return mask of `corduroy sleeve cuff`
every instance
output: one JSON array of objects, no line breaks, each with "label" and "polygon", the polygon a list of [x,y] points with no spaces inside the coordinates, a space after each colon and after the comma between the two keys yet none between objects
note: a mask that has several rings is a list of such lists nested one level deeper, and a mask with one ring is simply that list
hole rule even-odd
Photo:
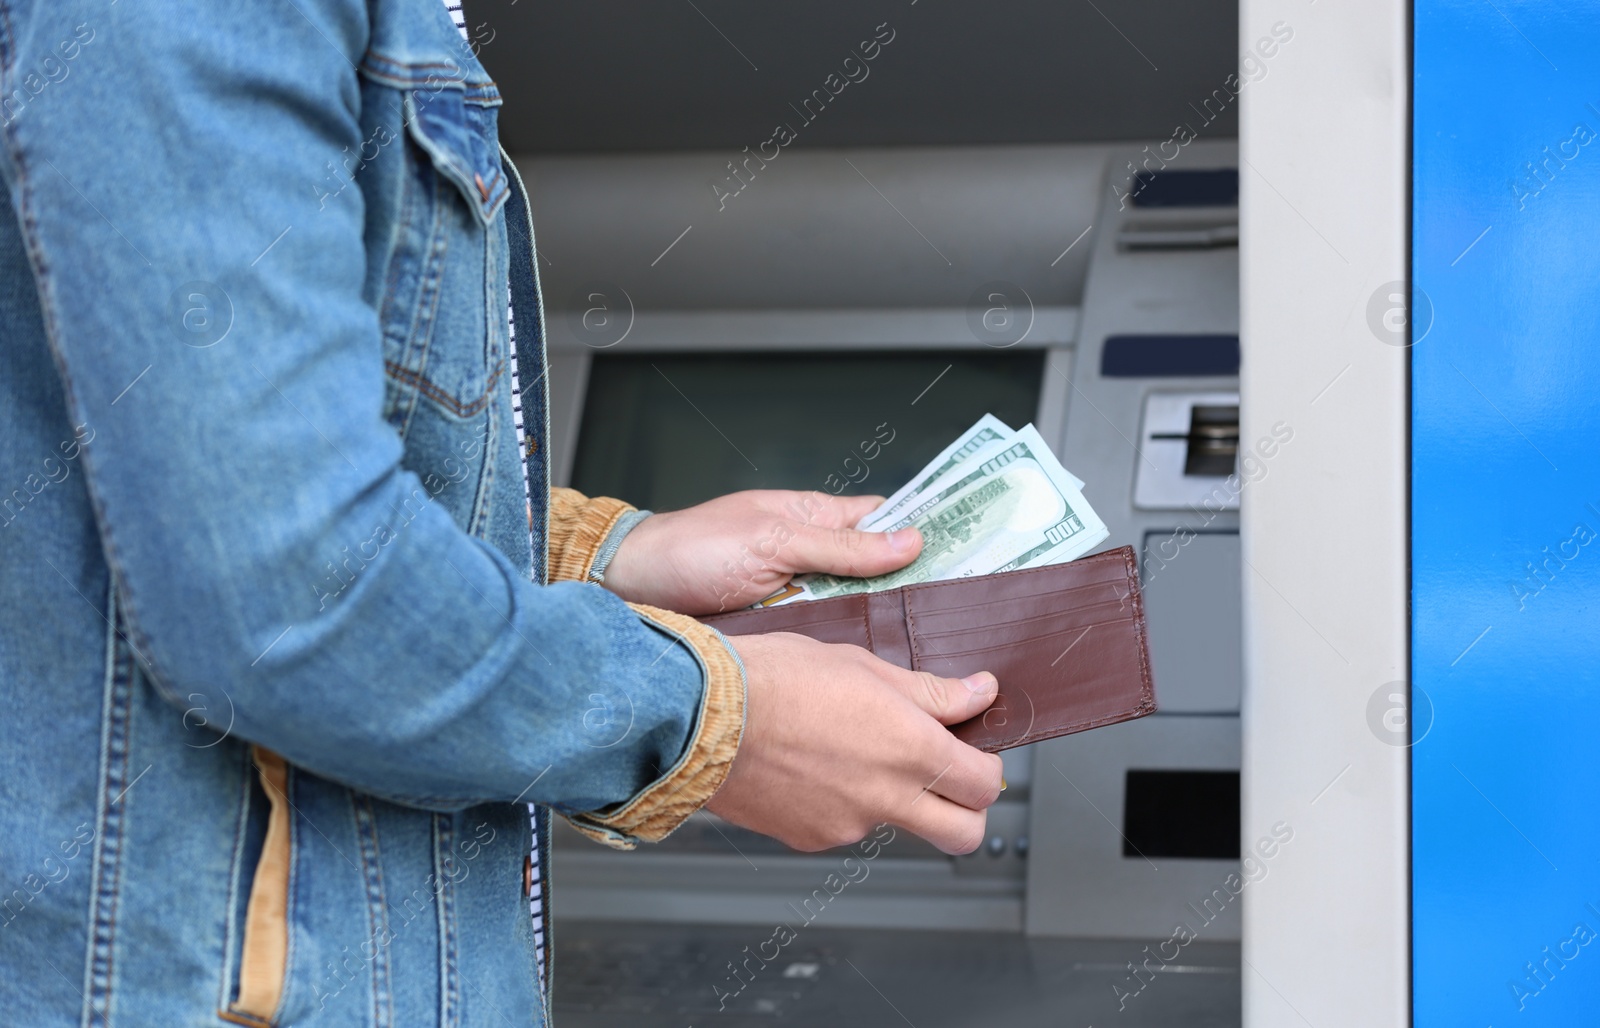
[{"label": "corduroy sleeve cuff", "polygon": [[549,581],[592,581],[591,571],[618,522],[637,509],[623,501],[604,497],[590,498],[572,489],[558,487],[551,489],[549,531]]},{"label": "corduroy sleeve cuff", "polygon": [[708,802],[724,782],[738,750],[745,722],[746,682],[743,664],[722,634],[688,616],[640,604],[628,604],[646,620],[689,646],[705,673],[705,688],[692,737],[676,764],[630,800],[610,812],[570,815],[566,819],[581,833],[614,849],[633,849],[639,841],[659,842]]}]

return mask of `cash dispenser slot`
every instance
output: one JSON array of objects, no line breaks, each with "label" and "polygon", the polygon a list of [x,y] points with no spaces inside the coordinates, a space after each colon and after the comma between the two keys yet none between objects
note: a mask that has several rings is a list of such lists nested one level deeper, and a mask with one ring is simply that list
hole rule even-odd
[{"label": "cash dispenser slot", "polygon": [[1122,857],[1236,860],[1240,858],[1240,772],[1225,770],[1128,769],[1125,774],[1122,847]]}]

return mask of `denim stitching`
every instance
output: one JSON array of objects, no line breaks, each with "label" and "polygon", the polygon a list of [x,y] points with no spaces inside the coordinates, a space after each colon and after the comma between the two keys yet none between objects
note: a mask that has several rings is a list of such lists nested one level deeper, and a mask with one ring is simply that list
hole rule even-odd
[{"label": "denim stitching", "polygon": [[[411,360],[411,351],[414,340],[412,333],[405,331],[391,331],[391,324],[396,316],[395,309],[398,305],[398,279],[404,262],[401,258],[410,228],[415,226],[418,201],[418,189],[407,158],[407,152],[403,146],[401,160],[407,164],[402,170],[401,224],[408,227],[400,236],[401,243],[390,248],[387,254],[388,264],[383,292],[378,311],[381,335],[385,344],[393,337],[398,349],[399,363],[404,364]],[[406,438],[417,398],[415,393],[395,388],[398,395],[395,412],[400,418],[399,432],[402,439]],[[404,103],[402,98],[399,107],[402,129],[395,135],[403,137]]]},{"label": "denim stitching", "polygon": [[[369,859],[366,834],[359,799],[354,789],[346,789],[345,794],[351,808],[352,822],[356,837],[361,883],[367,910],[369,941],[377,936],[372,907],[372,875]],[[372,962],[372,1017],[375,1028],[380,1024],[377,994],[377,985],[380,977],[375,954]]]},{"label": "denim stitching", "polygon": [[85,1014],[86,1025],[109,1025],[112,984],[114,974],[116,924],[122,865],[122,806],[127,788],[131,727],[132,662],[124,644],[119,646],[115,624],[121,618],[112,593],[109,624],[108,687],[104,711],[102,791],[99,816],[101,828],[95,859],[95,881],[92,904],[93,912]]},{"label": "denim stitching", "polygon": [[[492,78],[467,75],[467,71],[462,64],[454,62],[404,62],[391,57],[374,48],[369,48],[357,70],[374,80],[403,89],[427,88],[436,91],[446,88],[459,89],[463,94],[463,100],[482,106],[498,106],[503,104],[503,98]],[[454,74],[437,74],[423,69],[442,69]]]},{"label": "denim stitching", "polygon": [[[418,191],[419,198],[428,205],[427,237],[421,251],[421,262],[417,275],[417,293],[409,327],[410,357],[416,362],[416,375],[426,366],[431,349],[442,287],[444,265],[448,247],[443,228],[443,213],[439,195],[442,178],[427,152],[407,135],[408,153],[416,163],[417,175],[408,181],[420,183],[423,179],[423,166],[432,173],[426,180],[427,188]],[[415,411],[415,403],[407,420],[407,431]]]},{"label": "denim stitching", "polygon": [[455,1028],[458,1024],[458,978],[454,915],[454,882],[447,873],[453,849],[453,834],[454,815],[435,815],[435,872],[439,886],[437,909],[439,919],[441,951],[440,958],[441,994],[440,1028]]},{"label": "denim stitching", "polygon": [[[432,319],[437,308],[437,295],[442,278],[441,268],[444,257],[444,245],[441,239],[441,215],[437,201],[438,176],[426,151],[406,134],[404,151],[407,162],[404,178],[407,201],[407,224],[421,228],[420,222],[426,223],[426,236],[418,243],[418,265],[415,277],[415,290],[409,322],[404,329],[403,357],[408,364],[413,362],[418,370],[425,367],[431,344]],[[413,389],[405,406],[406,411],[401,428],[402,438],[407,438],[419,398]],[[423,184],[422,169],[425,165],[434,174]],[[426,206],[426,219],[417,218],[415,211]]]},{"label": "denim stitching", "polygon": [[380,1000],[388,1018],[378,1028],[394,1024],[394,1002],[392,985],[393,975],[390,957],[390,947],[394,943],[388,928],[388,908],[384,878],[384,871],[375,810],[371,796],[363,794],[363,799],[371,824],[374,869],[376,881],[378,914],[383,931],[383,938],[389,940],[383,947],[384,984]]},{"label": "denim stitching", "polygon": [[[9,82],[15,69],[15,63],[11,60],[14,41],[16,37],[10,19],[9,4],[0,3],[0,31],[4,31],[0,38],[0,83]],[[4,89],[5,94],[10,94],[11,89]]]},{"label": "denim stitching", "polygon": [[[490,320],[486,314],[485,335],[485,362],[494,368],[486,385],[485,406],[488,412],[478,494],[474,504],[474,513],[468,528],[469,533],[482,538],[487,538],[494,495],[493,485],[496,479],[496,454],[499,443],[501,399],[498,381],[507,364],[499,336],[499,316]],[[492,285],[496,280],[491,231],[487,228],[483,231],[485,280]],[[509,379],[505,392],[509,399]]]},{"label": "denim stitching", "polygon": [[427,396],[441,406],[461,418],[475,417],[489,405],[494,387],[504,372],[505,365],[503,360],[490,370],[488,381],[489,390],[464,405],[439,386],[421,374],[399,366],[393,362],[385,360],[385,371],[388,376],[412,388],[417,392]]},{"label": "denim stitching", "polygon": [[388,985],[391,973],[387,941],[378,946],[380,940],[388,940],[386,900],[384,894],[375,815],[370,797],[347,789],[355,821],[368,908],[369,930],[376,949],[372,963],[373,987],[373,1028],[389,1028],[393,1023],[392,998]]},{"label": "denim stitching", "polygon": [[496,478],[495,457],[500,435],[496,410],[498,404],[496,398],[491,400],[485,427],[485,438],[478,490],[473,506],[473,513],[467,528],[468,533],[480,539],[487,539],[494,494],[493,486]]},{"label": "denim stitching", "polygon": [[487,87],[497,92],[497,87],[491,78],[468,77],[462,70],[463,66],[455,61],[434,62],[424,61],[403,61],[392,57],[375,47],[370,47],[363,58],[362,67],[371,69],[374,73],[387,74],[387,72],[369,63],[370,59],[404,71],[420,69],[440,68],[458,73],[453,76],[436,77],[452,83],[470,86]]},{"label": "denim stitching", "polygon": [[[109,911],[110,917],[107,927],[106,966],[104,998],[106,1023],[109,1024],[112,999],[112,987],[115,975],[116,943],[116,931],[120,908],[120,892],[124,862],[122,858],[127,789],[131,788],[133,782],[129,779],[114,802],[120,808],[114,825],[117,852],[111,880],[112,897]],[[132,744],[132,694],[137,668],[125,646],[119,646],[118,668],[115,679],[121,682],[121,750],[119,758],[124,779],[129,775]]]}]

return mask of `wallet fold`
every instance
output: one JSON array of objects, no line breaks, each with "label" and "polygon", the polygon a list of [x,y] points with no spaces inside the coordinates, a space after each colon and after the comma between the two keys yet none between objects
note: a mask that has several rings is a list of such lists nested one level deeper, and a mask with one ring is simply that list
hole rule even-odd
[{"label": "wallet fold", "polygon": [[896,666],[946,677],[962,677],[982,670],[994,673],[999,682],[999,696],[986,712],[950,728],[960,739],[988,753],[1144,716],[1156,710],[1138,568],[1133,548],[1127,546],[1061,564],[715,615],[700,619],[728,636],[792,631],[825,642],[858,645]]}]

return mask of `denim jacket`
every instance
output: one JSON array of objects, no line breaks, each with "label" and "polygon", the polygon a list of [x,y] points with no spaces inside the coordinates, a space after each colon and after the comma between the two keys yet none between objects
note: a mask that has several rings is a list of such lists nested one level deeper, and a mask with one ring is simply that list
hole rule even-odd
[{"label": "denim jacket", "polygon": [[[743,729],[744,675],[725,639],[685,616],[623,602],[594,583],[592,571],[628,504],[549,489],[541,317],[526,196],[495,135],[499,94],[437,0],[250,0],[229,4],[0,0],[0,354],[0,1021],[29,1025],[504,1025],[548,1020],[522,885],[531,801],[619,848],[662,837],[706,801],[724,779]],[[508,382],[508,290],[515,309],[533,503],[527,507]]]}]

